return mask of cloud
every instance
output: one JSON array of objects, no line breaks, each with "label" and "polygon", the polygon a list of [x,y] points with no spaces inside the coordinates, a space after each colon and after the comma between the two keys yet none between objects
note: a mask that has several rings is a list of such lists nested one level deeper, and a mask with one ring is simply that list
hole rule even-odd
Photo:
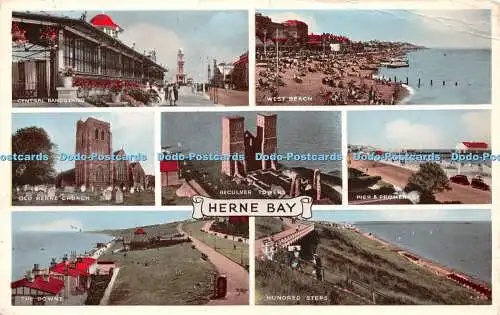
[{"label": "cloud", "polygon": [[424,212],[420,209],[396,209],[392,210],[379,211],[376,215],[377,220],[386,221],[441,221],[446,219],[447,215],[447,211],[439,209],[426,209]]},{"label": "cloud", "polygon": [[412,123],[406,120],[400,119],[387,123],[384,128],[386,138],[390,142],[388,149],[410,148],[415,149],[436,149],[442,147],[442,140],[438,129],[433,126],[424,124]]},{"label": "cloud", "polygon": [[440,39],[440,46],[445,47],[480,48],[491,48],[491,41],[490,16],[487,10],[448,10],[444,11],[424,10],[411,11],[421,26],[428,29],[430,36],[434,39]]},{"label": "cloud", "polygon": [[132,46],[134,42],[137,51],[142,53],[146,50],[156,49],[157,62],[167,66],[171,72],[175,71],[176,64],[175,63],[178,49],[183,47],[182,40],[178,37],[176,33],[166,28],[146,23],[139,23],[128,26],[126,31],[120,34],[120,39],[129,46]]},{"label": "cloud", "polygon": [[68,232],[71,231],[77,231],[74,229],[83,229],[82,224],[78,220],[70,219],[66,219],[62,220],[58,220],[46,223],[37,224],[25,226],[20,229],[23,231],[49,232],[60,231]]},{"label": "cloud", "polygon": [[469,138],[465,141],[474,141],[485,142],[489,143],[491,134],[491,118],[490,111],[470,111],[472,112],[467,112],[460,116],[460,120],[462,124],[465,131],[464,134],[467,134]]},{"label": "cloud", "polygon": [[304,22],[308,25],[308,33],[320,33],[322,32],[318,25],[317,21],[314,17],[304,14],[299,14],[292,12],[275,12],[277,13],[271,12],[265,14],[270,17],[273,21],[279,23],[284,22],[288,20],[298,20]]}]

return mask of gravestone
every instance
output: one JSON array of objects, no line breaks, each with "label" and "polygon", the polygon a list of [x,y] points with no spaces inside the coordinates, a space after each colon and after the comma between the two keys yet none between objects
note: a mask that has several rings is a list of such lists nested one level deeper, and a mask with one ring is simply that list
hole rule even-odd
[{"label": "gravestone", "polygon": [[109,201],[112,199],[112,191],[110,190],[105,190],[103,194],[104,198],[104,200]]},{"label": "gravestone", "polygon": [[64,187],[64,192],[68,192],[71,193],[75,192],[75,187],[71,186],[68,186]]},{"label": "gravestone", "polygon": [[44,200],[46,195],[45,196],[45,192],[42,190],[40,190],[36,192],[36,199],[39,200]]},{"label": "gravestone", "polygon": [[115,203],[120,204],[122,204],[124,200],[123,199],[123,195],[122,191],[118,189],[116,192],[115,197]]},{"label": "gravestone", "polygon": [[50,198],[55,198],[56,192],[56,188],[54,187],[50,187],[47,192],[47,196]]}]

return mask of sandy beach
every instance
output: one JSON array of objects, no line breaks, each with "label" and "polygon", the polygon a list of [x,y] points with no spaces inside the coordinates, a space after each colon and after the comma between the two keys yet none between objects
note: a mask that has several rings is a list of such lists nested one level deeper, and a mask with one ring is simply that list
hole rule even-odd
[{"label": "sandy beach", "polygon": [[405,85],[406,78],[380,78],[376,74],[382,63],[394,59],[400,59],[406,55],[403,48],[390,46],[373,52],[367,52],[332,54],[324,54],[320,52],[309,51],[305,54],[301,54],[289,52],[280,52],[278,78],[275,73],[277,65],[276,52],[269,52],[264,55],[258,54],[256,70],[256,101],[258,105],[282,104],[291,105],[391,105],[405,102],[411,94],[411,89]]}]

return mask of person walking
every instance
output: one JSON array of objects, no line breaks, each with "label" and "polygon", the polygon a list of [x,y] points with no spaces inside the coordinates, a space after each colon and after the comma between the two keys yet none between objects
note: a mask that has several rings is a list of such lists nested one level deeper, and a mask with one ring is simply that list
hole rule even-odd
[{"label": "person walking", "polygon": [[178,84],[174,84],[173,90],[174,98],[174,106],[178,105],[176,103],[178,100]]},{"label": "person walking", "polygon": [[172,84],[169,84],[167,88],[167,92],[168,100],[171,107],[173,104],[174,97],[173,92],[173,88]]}]

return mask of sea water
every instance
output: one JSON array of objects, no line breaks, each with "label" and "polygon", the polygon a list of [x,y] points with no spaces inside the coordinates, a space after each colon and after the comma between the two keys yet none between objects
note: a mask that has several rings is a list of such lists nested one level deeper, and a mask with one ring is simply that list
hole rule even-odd
[{"label": "sea water", "polygon": [[492,270],[492,250],[491,222],[364,222],[355,224],[363,232],[371,232],[378,238],[385,240],[418,255],[431,260],[441,265],[469,275],[491,284]]},{"label": "sea water", "polygon": [[[282,154],[291,153],[331,154],[336,153],[341,153],[341,129],[340,114],[336,112],[277,112],[277,151]],[[190,113],[165,113],[162,117],[162,146],[176,146],[179,142],[182,146],[182,150],[199,153],[220,153],[221,139],[221,117],[226,116],[237,115],[245,118],[245,129],[256,135],[256,112],[220,113],[199,113],[194,114]],[[289,167],[299,167],[318,168],[324,172],[341,173],[341,161],[288,160],[279,162]]]},{"label": "sea water", "polygon": [[[406,68],[380,68],[376,76],[394,79],[394,75],[398,81],[405,83],[408,76],[408,86],[412,94],[404,103],[409,104],[491,104],[491,50],[485,49],[422,49],[409,52],[407,56],[410,66]],[[418,84],[419,78],[421,83],[420,88]]]},{"label": "sea water", "polygon": [[70,255],[73,250],[78,254],[82,254],[96,247],[96,243],[101,242],[107,242],[111,241],[113,237],[108,235],[79,232],[32,232],[32,231],[13,232],[12,245],[13,243],[12,254],[12,274],[13,280],[17,280],[25,275],[27,271],[32,269],[34,264],[39,264],[40,268],[48,268],[53,257],[56,261],[60,262],[65,253]]}]

